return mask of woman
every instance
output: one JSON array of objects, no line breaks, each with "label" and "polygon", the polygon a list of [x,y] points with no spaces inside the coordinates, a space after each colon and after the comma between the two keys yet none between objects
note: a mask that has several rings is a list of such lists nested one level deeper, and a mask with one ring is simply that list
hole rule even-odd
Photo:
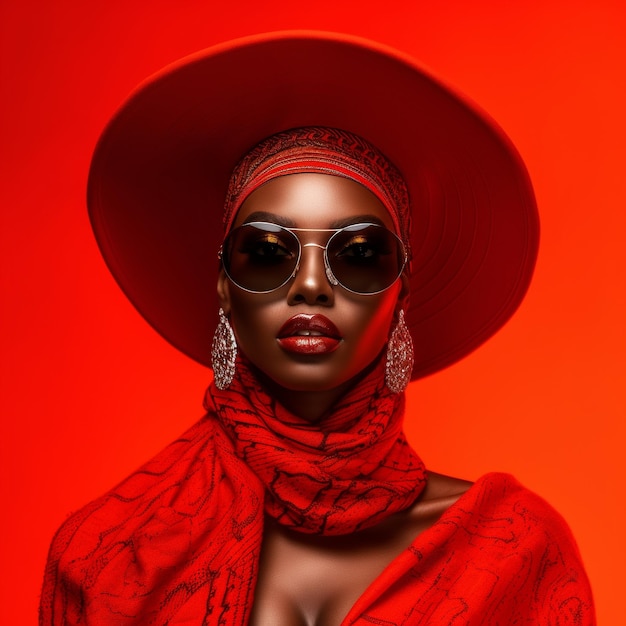
[{"label": "woman", "polygon": [[214,379],[205,396],[206,417],[121,484],[71,517],[58,532],[51,549],[41,604],[41,624],[420,624],[593,624],[594,618],[588,583],[568,527],[547,504],[506,475],[490,474],[474,483],[430,473],[403,436],[404,389],[410,380],[436,371],[463,357],[491,336],[513,313],[527,289],[537,250],[538,227],[532,191],[523,166],[510,143],[487,118],[396,52],[352,38],[316,33],[284,33],[251,38],[211,49],[169,68],[141,87],[109,124],[95,152],[88,186],[92,224],[108,265],[135,306],[162,335],[185,353],[213,367]]}]

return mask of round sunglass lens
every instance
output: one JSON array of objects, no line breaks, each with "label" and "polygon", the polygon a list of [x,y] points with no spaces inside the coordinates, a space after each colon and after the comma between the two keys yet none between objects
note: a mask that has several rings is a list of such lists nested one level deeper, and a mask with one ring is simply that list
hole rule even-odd
[{"label": "round sunglass lens", "polygon": [[299,242],[294,234],[280,226],[268,223],[250,223],[234,229],[225,240],[222,253],[224,269],[232,281],[245,290],[256,292],[269,292],[283,285],[292,275],[297,265],[299,256]]},{"label": "round sunglass lens", "polygon": [[398,278],[404,266],[404,254],[402,242],[390,231],[383,226],[360,224],[343,229],[331,237],[328,244],[327,257],[330,268],[335,277],[345,288],[356,293],[371,294],[385,290]]}]

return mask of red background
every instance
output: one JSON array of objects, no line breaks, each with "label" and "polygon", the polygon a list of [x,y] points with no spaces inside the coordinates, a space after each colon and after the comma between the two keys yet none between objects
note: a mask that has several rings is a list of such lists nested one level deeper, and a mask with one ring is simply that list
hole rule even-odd
[{"label": "red background", "polygon": [[47,544],[66,515],[114,484],[201,416],[201,401],[210,373],[174,351],[140,319],[108,275],[91,235],[84,205],[85,180],[91,152],[100,130],[128,93],[141,79],[181,56],[226,39],[268,30],[307,28],[342,31],[372,38],[410,53],[487,109],[511,136],[529,166],[542,216],[542,244],[536,276],[524,304],[504,330],[466,361],[410,387],[410,437],[431,468],[471,479],[493,469],[512,472],[565,514],[578,540],[596,595],[600,624],[624,623],[625,493],[625,235],[625,13],[622,0],[441,1],[381,2],[368,6],[361,1],[267,2],[64,1],[5,1],[1,3],[2,53],[1,133],[2,149],[2,394],[4,407],[0,435],[1,541],[0,624],[34,624]]}]

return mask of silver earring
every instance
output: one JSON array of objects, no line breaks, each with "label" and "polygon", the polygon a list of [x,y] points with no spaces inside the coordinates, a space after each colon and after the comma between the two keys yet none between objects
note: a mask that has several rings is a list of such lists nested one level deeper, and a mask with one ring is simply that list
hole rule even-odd
[{"label": "silver earring", "polygon": [[404,320],[404,311],[400,310],[397,324],[393,331],[389,340],[387,348],[385,378],[386,386],[394,393],[400,393],[404,391],[410,381],[414,360],[413,345],[411,336],[407,326]]},{"label": "silver earring", "polygon": [[212,366],[214,374],[214,382],[218,389],[223,390],[228,388],[234,378],[237,353],[237,346],[235,337],[231,326],[222,308],[218,311],[219,317],[219,322],[214,335],[211,348]]}]

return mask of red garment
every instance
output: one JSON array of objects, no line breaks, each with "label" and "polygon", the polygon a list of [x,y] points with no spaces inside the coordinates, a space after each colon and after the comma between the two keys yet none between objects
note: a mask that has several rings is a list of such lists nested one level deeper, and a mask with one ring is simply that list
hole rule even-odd
[{"label": "red garment", "polygon": [[[293,129],[280,132],[262,141],[240,160],[230,178],[224,211],[224,231],[228,232],[231,228],[239,207],[252,192],[270,180],[286,174],[305,173],[325,173],[354,180],[372,192],[386,208],[392,219],[396,233],[405,234],[411,233],[411,213],[407,186],[399,171],[377,148],[358,135],[340,129],[314,126]],[[403,237],[406,248],[410,250],[409,237]]]},{"label": "red garment", "polygon": [[358,600],[341,626],[378,624],[392,626],[592,626],[596,624],[591,590],[572,534],[562,517],[543,499],[526,489],[509,474],[491,473],[482,477],[430,528],[419,535],[410,547],[391,563]]},{"label": "red garment", "polygon": [[[383,515],[410,506],[424,486],[424,468],[400,431],[404,398],[385,391],[380,364],[336,409],[320,430],[287,413],[262,392],[254,378],[242,367],[233,388],[221,393],[212,386],[207,396],[208,416],[106,495],[77,512],[60,529],[52,543],[41,600],[40,625],[142,626],[149,624],[246,626],[253,599],[265,512],[288,525],[304,524],[307,532],[345,533],[378,522]],[[594,623],[589,587],[571,534],[558,514],[508,476],[493,474],[480,480],[381,574],[350,611],[343,625],[574,624],[588,626]]]},{"label": "red garment", "polygon": [[315,425],[289,412],[266,393],[243,362],[238,362],[236,378],[227,390],[221,391],[212,384],[206,394],[205,405],[208,415],[217,415],[223,428],[234,444],[235,453],[260,480],[265,490],[265,512],[282,525],[304,533],[330,535],[346,534],[374,525],[391,514],[405,509],[414,503],[425,485],[426,474],[423,462],[407,442],[402,429],[404,394],[391,393],[384,383],[384,361],[380,359],[378,365],[346,395],[321,424]]}]

